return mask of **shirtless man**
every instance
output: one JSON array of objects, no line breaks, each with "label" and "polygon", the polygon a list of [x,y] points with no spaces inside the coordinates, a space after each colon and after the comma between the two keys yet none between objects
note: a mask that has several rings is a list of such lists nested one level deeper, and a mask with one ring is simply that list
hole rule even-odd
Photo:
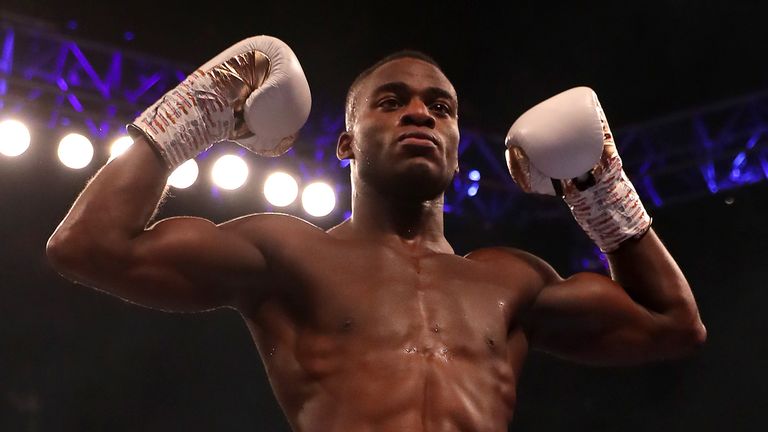
[{"label": "shirtless man", "polygon": [[[586,180],[542,181],[546,164],[538,148],[563,146],[544,158],[567,154],[572,143],[597,123],[599,147],[609,149],[612,139],[600,129],[600,110],[576,108],[577,114],[592,121],[589,128],[563,118],[547,104],[510,130],[508,159],[513,176],[526,191],[548,193],[557,185],[591,235],[608,254],[613,278],[582,272],[563,280],[547,263],[528,253],[510,248],[486,248],[458,257],[443,234],[443,192],[456,172],[459,136],[456,91],[437,65],[424,55],[405,51],[366,70],[349,90],[346,131],[338,138],[337,157],[350,160],[353,216],[327,232],[295,217],[279,214],[253,214],[218,225],[196,217],[169,218],[149,226],[172,169],[219,140],[232,139],[260,154],[276,155],[286,150],[309,113],[309,90],[300,66],[288,47],[273,38],[257,37],[239,43],[207,63],[130,125],[136,143],[125,154],[105,166],[89,183],[49,241],[47,251],[54,268],[70,279],[148,307],[172,311],[202,311],[225,307],[238,310],[253,335],[277,399],[294,430],[306,432],[505,431],[515,409],[517,381],[530,348],[585,364],[626,365],[681,357],[692,352],[707,338],[694,299],[682,272],[652,230],[644,209],[612,219],[608,232],[578,213],[615,214],[615,203],[583,197],[594,190],[627,191],[616,199],[630,207],[640,204],[623,175],[615,176],[615,151],[604,151]],[[552,131],[563,125],[576,129],[543,139],[530,131]],[[594,152],[594,133],[584,152]]]}]

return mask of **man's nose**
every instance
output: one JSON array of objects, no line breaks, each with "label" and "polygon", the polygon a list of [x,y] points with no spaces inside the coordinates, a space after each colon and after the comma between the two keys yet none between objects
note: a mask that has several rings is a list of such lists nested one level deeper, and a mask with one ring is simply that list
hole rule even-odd
[{"label": "man's nose", "polygon": [[435,128],[435,120],[428,108],[423,102],[417,98],[413,98],[404,111],[400,121],[402,125],[407,125],[422,126],[431,128]]}]

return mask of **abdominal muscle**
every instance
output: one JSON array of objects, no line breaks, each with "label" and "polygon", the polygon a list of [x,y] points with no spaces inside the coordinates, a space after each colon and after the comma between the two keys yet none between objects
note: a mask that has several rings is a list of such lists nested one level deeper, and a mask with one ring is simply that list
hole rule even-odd
[{"label": "abdominal muscle", "polygon": [[[511,419],[515,403],[515,372],[504,355],[489,354],[487,344],[480,342],[477,347],[453,348],[445,345],[413,344],[406,343],[399,347],[377,348],[356,346],[350,339],[341,344],[343,338],[320,336],[309,342],[305,336],[297,346],[296,356],[292,359],[271,358],[266,361],[271,383],[295,431],[310,432],[352,431],[357,432],[447,431],[504,432]],[[292,363],[297,367],[286,367]]]}]

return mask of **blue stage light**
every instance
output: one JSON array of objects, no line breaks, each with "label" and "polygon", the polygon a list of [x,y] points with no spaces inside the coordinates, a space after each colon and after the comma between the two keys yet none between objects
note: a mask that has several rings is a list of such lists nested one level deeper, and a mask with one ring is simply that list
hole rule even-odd
[{"label": "blue stage light", "polygon": [[719,190],[715,177],[715,173],[714,166],[712,162],[700,167],[706,183],[709,190],[713,194],[718,192]]},{"label": "blue stage light", "polygon": [[733,162],[733,167],[736,168],[734,169],[739,168],[743,165],[746,160],[746,156],[745,152],[740,152],[736,157]]},{"label": "blue stage light", "polygon": [[473,197],[478,194],[479,185],[478,183],[472,183],[474,184],[470,185],[467,191],[467,195],[471,196],[469,197]]}]

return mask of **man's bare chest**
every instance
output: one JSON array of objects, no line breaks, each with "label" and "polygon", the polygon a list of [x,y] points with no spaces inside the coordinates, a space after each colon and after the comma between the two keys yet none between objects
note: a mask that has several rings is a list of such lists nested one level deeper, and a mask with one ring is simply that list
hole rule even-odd
[{"label": "man's bare chest", "polygon": [[531,298],[531,293],[523,281],[502,277],[510,272],[498,272],[490,265],[451,255],[408,256],[382,247],[357,250],[331,250],[305,260],[282,290],[292,293],[283,299],[281,309],[299,329],[310,329],[304,334],[323,335],[341,340],[352,339],[359,341],[358,345],[384,347],[416,353],[438,353],[447,346],[480,350],[493,350],[502,345]]}]

